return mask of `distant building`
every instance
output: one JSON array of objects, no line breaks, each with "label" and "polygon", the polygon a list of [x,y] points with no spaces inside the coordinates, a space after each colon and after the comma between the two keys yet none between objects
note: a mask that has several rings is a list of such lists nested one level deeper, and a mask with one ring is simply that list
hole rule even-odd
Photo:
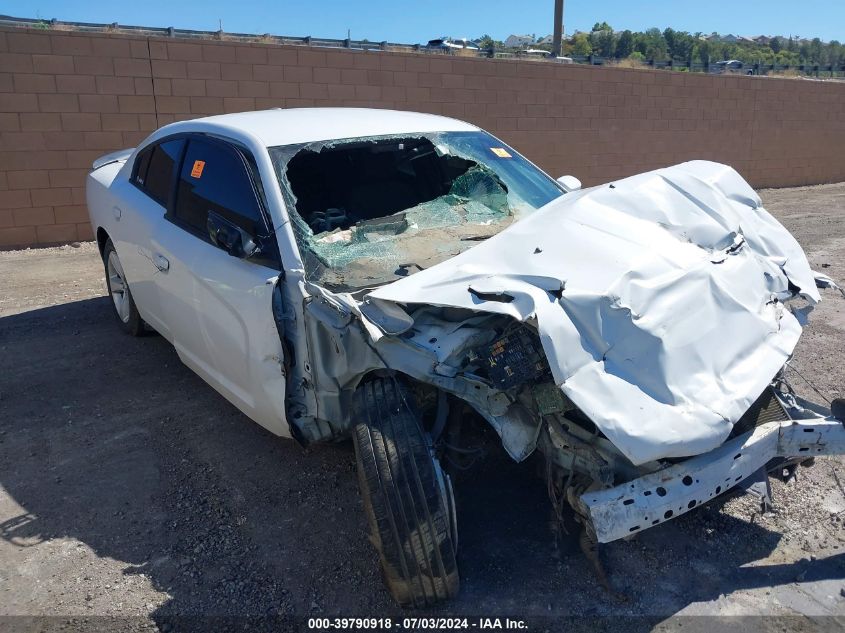
[{"label": "distant building", "polygon": [[755,43],[762,45],[769,45],[774,38],[770,36],[760,35],[752,38]]},{"label": "distant building", "polygon": [[707,41],[727,43],[751,42],[755,42],[755,39],[748,37],[731,34],[721,35],[715,32],[708,35],[701,35],[700,39]]},{"label": "distant building", "polygon": [[504,42],[504,46],[507,48],[524,48],[534,43],[534,36],[530,35],[515,35],[511,34]]},{"label": "distant building", "polygon": [[[549,45],[549,46],[553,44],[553,34],[551,34],[537,40],[536,44],[539,45]],[[562,33],[562,40],[566,40],[571,37],[565,33]]]}]

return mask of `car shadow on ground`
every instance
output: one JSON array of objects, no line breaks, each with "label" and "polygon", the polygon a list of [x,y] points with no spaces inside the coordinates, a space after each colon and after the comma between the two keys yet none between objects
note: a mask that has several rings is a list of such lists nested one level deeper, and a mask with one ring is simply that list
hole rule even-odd
[{"label": "car shadow on ground", "polygon": [[[145,574],[154,588],[170,596],[151,613],[158,622],[173,616],[401,616],[380,581],[376,557],[367,539],[355,475],[354,454],[348,442],[303,449],[292,441],[278,439],[247,419],[180,363],[174,350],[161,336],[128,337],[118,330],[105,297],[44,308],[0,319],[0,484],[20,511],[0,518],[0,536],[19,552],[1,563],[14,579],[25,551],[56,539],[77,539],[102,559],[115,559],[125,575]],[[458,479],[462,590],[456,601],[429,613],[482,616],[518,614],[539,617],[640,615],[662,619],[694,602],[711,600],[740,589],[791,583],[802,574],[805,581],[842,577],[843,556],[797,564],[746,567],[771,554],[782,536],[719,512],[719,501],[640,535],[636,541],[614,543],[605,549],[607,567],[616,588],[628,596],[616,601],[597,584],[589,563],[581,556],[576,531],[555,537],[544,486],[530,466],[514,464],[500,452]],[[97,586],[98,568],[64,569],[60,561],[50,573],[78,573],[91,596],[93,616],[100,591],[107,599],[110,588]],[[85,608],[87,595],[72,603],[74,612]]]}]

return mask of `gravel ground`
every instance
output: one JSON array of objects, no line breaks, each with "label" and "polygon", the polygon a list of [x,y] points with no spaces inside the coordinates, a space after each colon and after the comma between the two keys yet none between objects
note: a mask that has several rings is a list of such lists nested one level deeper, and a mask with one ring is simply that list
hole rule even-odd
[{"label": "gravel ground", "polygon": [[[293,442],[275,438],[241,414],[179,362],[174,350],[158,335],[133,339],[120,333],[112,317],[96,246],[87,243],[59,248],[0,253],[0,617],[0,627],[9,630],[208,630],[303,626],[303,617],[428,615],[397,610],[381,582],[375,554],[367,539],[350,443],[303,449]],[[773,481],[776,511],[760,516],[751,497],[727,495],[689,514],[606,548],[607,568],[623,599],[614,599],[599,587],[572,534],[555,543],[543,484],[529,465],[515,465],[495,450],[486,461],[458,481],[462,584],[460,597],[430,615],[522,616],[533,630],[556,630],[562,622],[588,629],[713,631],[713,627],[776,631],[841,629],[845,620],[845,462],[840,458],[823,458],[789,484]],[[845,184],[761,192],[767,207],[797,236],[814,268],[845,281]],[[796,352],[796,366],[829,397],[843,395],[845,302],[827,290]],[[803,396],[821,400],[795,378]],[[737,616],[722,619],[677,617],[697,615]]]}]

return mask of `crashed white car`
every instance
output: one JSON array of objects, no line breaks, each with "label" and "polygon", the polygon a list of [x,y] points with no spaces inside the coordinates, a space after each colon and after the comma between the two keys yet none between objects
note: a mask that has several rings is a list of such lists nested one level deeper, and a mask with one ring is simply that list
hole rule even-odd
[{"label": "crashed white car", "polygon": [[732,168],[709,162],[689,162],[581,191],[575,178],[552,179],[506,144],[473,125],[434,115],[364,109],[297,109],[223,115],[167,125],[136,148],[98,159],[87,181],[87,199],[116,315],[125,331],[138,335],[149,326],[173,343],[181,359],[244,413],[274,433],[306,444],[351,436],[356,449],[362,496],[387,584],[399,604],[423,606],[448,598],[458,591],[456,511],[450,479],[440,465],[444,451],[461,450],[452,431],[470,416],[480,416],[495,430],[508,454],[517,462],[541,451],[555,509],[568,501],[582,521],[587,545],[617,540],[681,515],[749,479],[765,477],[765,467],[845,451],[845,431],[839,419],[817,415],[794,397],[782,372],[801,334],[801,322],[832,280],[813,272],[796,240],[761,205],[760,198]]}]

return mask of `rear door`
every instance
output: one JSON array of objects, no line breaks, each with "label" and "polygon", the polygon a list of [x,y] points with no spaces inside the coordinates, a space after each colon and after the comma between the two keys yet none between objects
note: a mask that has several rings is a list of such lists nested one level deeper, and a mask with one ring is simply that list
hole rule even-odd
[{"label": "rear door", "polygon": [[162,312],[162,306],[154,278],[159,272],[159,263],[154,260],[151,245],[152,235],[160,230],[170,201],[184,146],[184,138],[170,138],[150,145],[137,154],[129,180],[120,182],[120,191],[114,190],[120,203],[112,209],[119,230],[113,231],[111,236],[130,285],[132,294],[142,318],[166,338],[172,338]]},{"label": "rear door", "polygon": [[272,295],[281,270],[277,248],[274,239],[263,240],[264,252],[248,259],[234,257],[211,242],[207,227],[209,211],[215,213],[255,236],[271,237],[262,190],[252,158],[247,151],[221,139],[200,135],[190,135],[178,173],[172,206],[159,230],[154,233],[152,241],[153,258],[166,268],[154,276],[174,345],[183,361],[249,416],[277,434],[289,435],[284,415],[284,396],[283,353],[272,310]]}]

